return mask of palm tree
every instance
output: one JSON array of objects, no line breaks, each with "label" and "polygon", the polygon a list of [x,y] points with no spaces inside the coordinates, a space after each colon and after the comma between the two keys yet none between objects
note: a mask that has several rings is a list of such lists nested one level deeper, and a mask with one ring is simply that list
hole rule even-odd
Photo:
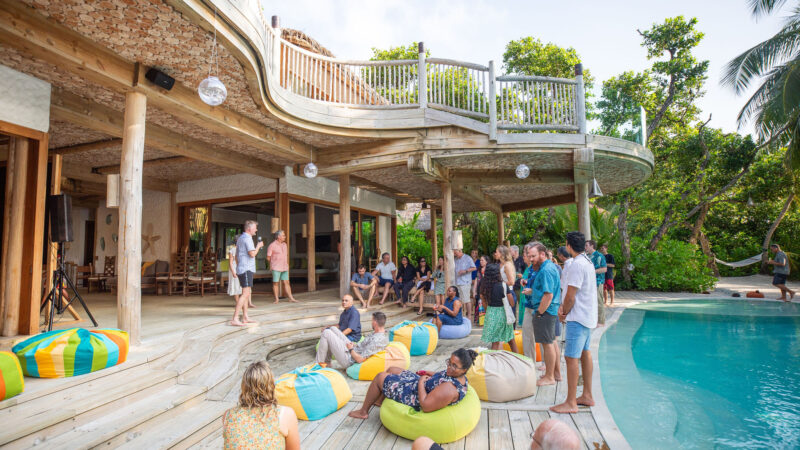
[{"label": "palm tree", "polygon": [[[727,64],[722,83],[733,87],[738,95],[746,91],[755,80],[764,79],[755,92],[746,102],[738,117],[739,126],[752,122],[762,143],[775,142],[787,145],[787,161],[792,169],[800,171],[800,1],[785,19],[782,29],[773,36],[749,49]],[[757,17],[776,12],[788,0],[748,0],[753,16]]]}]

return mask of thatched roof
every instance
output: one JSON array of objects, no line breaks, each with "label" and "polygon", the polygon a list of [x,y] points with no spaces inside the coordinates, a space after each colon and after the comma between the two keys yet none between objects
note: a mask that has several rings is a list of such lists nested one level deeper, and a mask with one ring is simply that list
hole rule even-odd
[{"label": "thatched roof", "polygon": [[306,50],[329,57],[334,57],[333,53],[331,52],[314,39],[302,32],[297,30],[286,28],[281,29],[281,35],[283,39]]}]

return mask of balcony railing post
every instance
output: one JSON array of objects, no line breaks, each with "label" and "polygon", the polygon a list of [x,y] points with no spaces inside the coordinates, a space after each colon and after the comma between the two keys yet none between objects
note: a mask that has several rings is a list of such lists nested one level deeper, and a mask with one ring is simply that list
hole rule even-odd
[{"label": "balcony railing post", "polygon": [[418,103],[420,108],[427,108],[427,79],[426,60],[424,44],[423,42],[419,42],[418,47],[418,56],[419,60],[418,65],[418,84],[419,94]]},{"label": "balcony railing post", "polygon": [[496,90],[496,81],[494,65],[494,61],[489,61],[488,70],[489,86],[487,102],[489,121],[489,138],[492,142],[497,140],[497,113]]},{"label": "balcony railing post", "polygon": [[280,38],[281,34],[280,25],[280,21],[279,16],[275,15],[271,17],[271,22],[272,32],[267,29],[267,34],[272,36],[270,52],[272,53],[269,55],[271,63],[272,76],[278,83],[278,85],[282,85],[280,80],[281,62],[281,42]]},{"label": "balcony railing post", "polygon": [[647,146],[647,133],[646,116],[646,112],[643,106],[640,105],[640,109],[641,131],[641,142],[642,146]]},{"label": "balcony railing post", "polygon": [[576,85],[576,109],[577,123],[579,128],[578,132],[585,135],[587,132],[586,109],[585,98],[585,93],[582,64],[579,63],[574,66]]}]

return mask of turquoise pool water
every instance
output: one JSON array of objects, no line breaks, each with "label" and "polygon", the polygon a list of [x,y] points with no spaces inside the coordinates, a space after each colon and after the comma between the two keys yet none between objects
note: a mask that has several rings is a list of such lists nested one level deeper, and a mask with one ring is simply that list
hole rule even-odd
[{"label": "turquoise pool water", "polygon": [[800,305],[771,302],[750,302],[742,300],[688,300],[650,303],[626,309],[617,323],[611,326],[602,337],[599,350],[603,394],[616,423],[633,449],[678,448],[800,448]]}]

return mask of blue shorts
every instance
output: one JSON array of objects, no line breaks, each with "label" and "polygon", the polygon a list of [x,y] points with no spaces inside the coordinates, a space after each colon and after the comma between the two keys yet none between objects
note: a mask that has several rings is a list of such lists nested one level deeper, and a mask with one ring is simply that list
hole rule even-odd
[{"label": "blue shorts", "polygon": [[390,287],[394,285],[394,281],[392,279],[388,279],[380,277],[378,277],[379,282],[379,286],[385,286],[388,282],[390,286]]},{"label": "blue shorts", "polygon": [[591,329],[582,325],[579,322],[571,321],[566,322],[566,339],[564,352],[564,356],[576,359],[580,358],[583,351],[587,351],[590,349],[591,335]]}]

